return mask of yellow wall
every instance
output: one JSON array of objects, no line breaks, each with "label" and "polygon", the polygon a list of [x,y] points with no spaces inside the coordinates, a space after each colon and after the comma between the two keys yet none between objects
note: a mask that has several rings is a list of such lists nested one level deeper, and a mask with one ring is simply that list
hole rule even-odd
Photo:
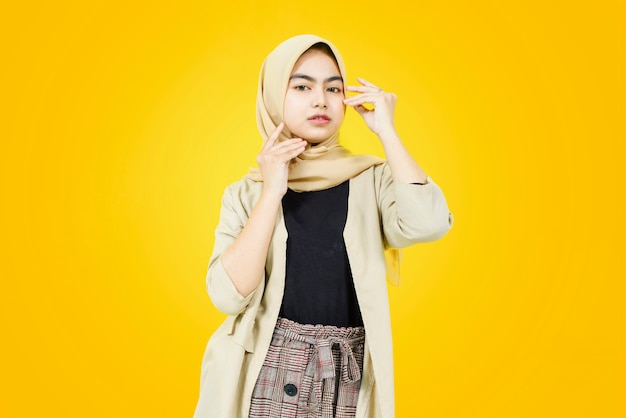
[{"label": "yellow wall", "polygon": [[[2,7],[0,27],[2,41],[0,155],[2,253],[0,299],[2,321],[0,417],[189,417],[197,396],[200,362],[207,338],[224,317],[213,308],[203,286],[222,190],[251,166],[261,142],[255,124],[256,79],[262,59],[280,40],[309,31],[332,40],[344,54],[351,84],[360,75],[398,94],[397,127],[415,157],[444,189],[457,223],[448,236],[436,243],[417,246],[404,252],[404,286],[391,289],[396,360],[398,417],[617,417],[626,415],[624,375],[623,238],[623,140],[623,49],[623,16],[617,1],[435,1],[283,2],[165,1],[51,1]],[[382,148],[352,111],[343,131],[344,144],[354,150],[382,155]]]}]

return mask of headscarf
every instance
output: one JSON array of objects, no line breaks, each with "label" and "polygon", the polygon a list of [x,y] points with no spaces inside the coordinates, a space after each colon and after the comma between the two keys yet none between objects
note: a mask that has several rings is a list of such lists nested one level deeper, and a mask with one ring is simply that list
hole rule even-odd
[{"label": "headscarf", "polygon": [[[344,91],[346,91],[346,73],[344,63],[337,48],[328,41],[314,35],[301,35],[290,38],[279,45],[267,56],[260,70],[257,98],[257,125],[262,136],[266,141],[283,119],[284,101],[292,69],[299,57],[312,46],[320,42],[327,44],[335,56],[344,84]],[[326,189],[337,185],[359,174],[370,167],[383,163],[382,159],[368,155],[355,155],[339,144],[339,132],[317,145],[307,144],[305,151],[291,161],[288,182],[288,188],[297,191],[309,191]],[[246,176],[256,181],[262,181],[260,171],[254,167]],[[285,126],[277,141],[283,141],[293,136]]]},{"label": "headscarf", "polygon": [[[260,71],[256,105],[257,125],[265,142],[283,120],[284,101],[291,73],[296,62],[304,52],[317,43],[324,43],[330,48],[337,63],[344,85],[344,92],[347,91],[346,84],[347,77],[344,62],[338,50],[331,42],[314,35],[308,34],[293,37],[281,43],[268,55],[263,63]],[[300,192],[328,189],[342,183],[373,166],[382,164],[385,160],[369,155],[355,155],[339,144],[339,132],[317,145],[307,144],[305,151],[292,160],[288,180],[288,188]],[[395,249],[387,249],[385,253],[387,280],[397,286],[400,281],[399,273],[400,251]],[[262,181],[260,170],[252,167],[246,176],[254,181]],[[293,136],[285,125],[277,140],[282,142]]]}]

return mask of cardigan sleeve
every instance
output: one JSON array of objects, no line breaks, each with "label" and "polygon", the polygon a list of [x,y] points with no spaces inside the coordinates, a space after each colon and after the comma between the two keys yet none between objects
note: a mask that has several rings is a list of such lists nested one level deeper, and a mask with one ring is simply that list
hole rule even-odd
[{"label": "cardigan sleeve", "polygon": [[216,308],[229,315],[235,315],[241,312],[246,308],[256,291],[251,292],[248,296],[244,297],[238,292],[224,268],[222,261],[222,255],[229,248],[239,235],[247,220],[247,215],[239,199],[235,196],[232,185],[226,189],[222,199],[219,222],[216,228],[213,251],[209,264],[206,280],[208,294]]},{"label": "cardigan sleeve", "polygon": [[447,233],[453,224],[453,217],[448,208],[446,200],[442,191],[429,176],[425,185],[402,183],[393,180],[389,166],[385,163],[378,168],[379,174],[377,180],[378,202],[383,230],[387,247],[398,248],[406,247],[415,243],[434,241],[439,239]]}]

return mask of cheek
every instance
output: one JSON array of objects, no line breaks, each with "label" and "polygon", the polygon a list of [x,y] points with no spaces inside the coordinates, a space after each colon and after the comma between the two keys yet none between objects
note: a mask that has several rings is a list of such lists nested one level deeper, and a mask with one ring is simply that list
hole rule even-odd
[{"label": "cheek", "polygon": [[289,94],[292,92],[290,92],[285,95],[284,106],[284,112],[287,112],[289,108],[290,109],[297,108],[302,106],[302,98],[296,94]]},{"label": "cheek", "polygon": [[283,121],[287,121],[291,116],[291,115],[293,107],[292,99],[291,101],[289,96],[288,94],[285,98],[283,106]]},{"label": "cheek", "polygon": [[335,107],[336,111],[335,112],[339,115],[340,113],[342,120],[345,115],[347,107],[343,102],[343,99],[336,103],[334,107]]}]

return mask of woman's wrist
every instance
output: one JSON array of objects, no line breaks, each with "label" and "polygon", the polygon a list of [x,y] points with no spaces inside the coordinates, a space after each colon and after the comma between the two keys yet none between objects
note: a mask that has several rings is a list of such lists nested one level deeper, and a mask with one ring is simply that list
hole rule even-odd
[{"label": "woman's wrist", "polygon": [[285,193],[281,191],[272,189],[272,188],[264,186],[260,197],[258,203],[257,201],[257,206],[261,205],[263,206],[278,207],[281,203],[283,197]]},{"label": "woman's wrist", "polygon": [[386,143],[394,141],[401,141],[394,127],[390,127],[390,128],[383,130],[379,131],[376,135],[380,138],[379,139],[383,145]]}]

